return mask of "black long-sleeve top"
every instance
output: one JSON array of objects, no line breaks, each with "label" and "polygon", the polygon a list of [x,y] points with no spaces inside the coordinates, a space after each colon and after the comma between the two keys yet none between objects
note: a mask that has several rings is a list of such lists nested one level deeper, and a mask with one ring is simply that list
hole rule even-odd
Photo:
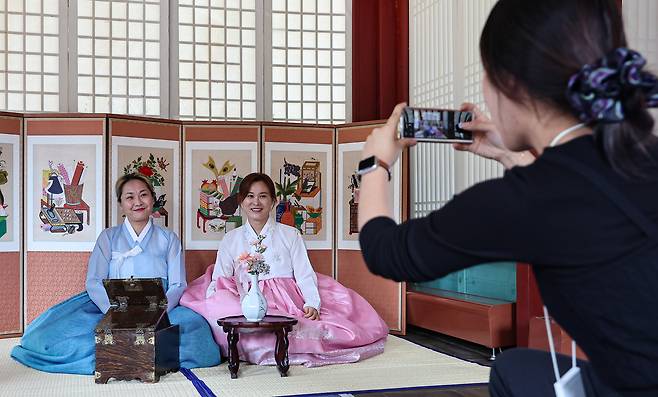
[{"label": "black long-sleeve top", "polygon": [[[399,225],[387,217],[374,218],[365,225],[359,235],[362,253],[371,272],[398,281],[422,281],[431,280],[472,265],[496,260],[525,262],[533,265],[542,298],[553,316],[587,354],[594,369],[603,381],[624,394],[658,396],[658,165],[647,163],[644,168],[649,177],[644,180],[628,180],[615,173],[592,136],[584,136],[547,150],[532,164],[525,167],[514,167],[501,178],[480,183],[456,196],[442,208],[423,218],[410,220]],[[604,180],[601,185],[560,159],[573,158]]]}]

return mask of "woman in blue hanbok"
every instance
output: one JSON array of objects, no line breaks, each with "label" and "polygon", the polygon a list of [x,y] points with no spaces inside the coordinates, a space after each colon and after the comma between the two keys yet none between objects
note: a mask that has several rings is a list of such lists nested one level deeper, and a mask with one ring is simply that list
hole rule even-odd
[{"label": "woman in blue hanbok", "polygon": [[140,175],[130,174],[119,178],[116,184],[117,201],[126,217],[122,224],[105,230],[100,234],[89,260],[86,282],[86,291],[72,297],[52,307],[38,317],[27,327],[19,345],[15,346],[11,354],[14,359],[26,365],[42,371],[79,374],[93,374],[95,367],[95,326],[111,306],[102,282],[106,278],[144,278],[161,277],[165,282],[169,318],[171,323],[180,325],[180,364],[183,369],[219,365],[219,350],[214,340],[208,324],[203,317],[189,309],[177,304],[186,286],[184,258],[180,241],[175,233],[153,224],[150,216],[155,199],[154,191],[148,180]]}]

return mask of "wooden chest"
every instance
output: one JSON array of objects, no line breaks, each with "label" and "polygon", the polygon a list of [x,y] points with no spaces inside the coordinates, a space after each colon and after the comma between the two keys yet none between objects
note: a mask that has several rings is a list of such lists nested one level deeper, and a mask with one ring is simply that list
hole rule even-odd
[{"label": "wooden chest", "polygon": [[179,325],[171,325],[167,313],[167,303],[162,280],[158,278],[148,279],[108,279],[103,281],[112,306],[95,328],[96,358],[95,383],[106,383],[111,378],[118,380],[138,379],[144,382],[158,382],[161,375],[179,370]]}]

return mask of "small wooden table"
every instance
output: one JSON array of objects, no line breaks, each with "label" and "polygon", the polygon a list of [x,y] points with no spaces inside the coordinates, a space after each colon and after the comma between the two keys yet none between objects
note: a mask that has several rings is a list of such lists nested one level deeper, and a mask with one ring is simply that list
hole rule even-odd
[{"label": "small wooden table", "polygon": [[223,331],[227,333],[227,338],[229,346],[229,361],[228,365],[232,379],[236,379],[239,367],[239,356],[237,347],[237,343],[239,339],[239,329],[259,329],[268,330],[274,332],[276,336],[275,353],[275,359],[279,372],[282,377],[286,377],[289,368],[288,351],[288,347],[289,343],[287,335],[298,321],[293,318],[282,316],[267,315],[259,322],[255,322],[247,321],[244,316],[234,316],[222,318],[217,321],[218,325],[222,327]]}]

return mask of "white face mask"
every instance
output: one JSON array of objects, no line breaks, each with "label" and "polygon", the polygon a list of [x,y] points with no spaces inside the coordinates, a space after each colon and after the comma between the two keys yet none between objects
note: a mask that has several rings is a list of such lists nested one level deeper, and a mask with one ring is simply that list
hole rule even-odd
[{"label": "white face mask", "polygon": [[552,362],[556,380],[554,384],[554,389],[557,397],[586,397],[582,376],[580,369],[576,364],[576,345],[575,341],[572,341],[572,366],[561,378],[558,369],[553,337],[550,325],[548,312],[545,305],[543,309],[551,353]]}]

